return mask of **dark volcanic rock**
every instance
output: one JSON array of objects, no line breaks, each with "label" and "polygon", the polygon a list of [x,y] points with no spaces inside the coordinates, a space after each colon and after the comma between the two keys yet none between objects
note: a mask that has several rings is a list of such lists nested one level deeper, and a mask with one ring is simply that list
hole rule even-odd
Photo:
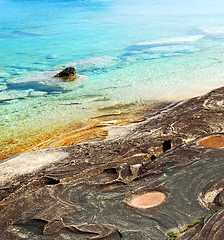
[{"label": "dark volcanic rock", "polygon": [[66,68],[62,71],[59,73],[55,75],[55,77],[64,78],[74,77],[76,74],[76,69],[72,66],[67,68]]},{"label": "dark volcanic rock", "polygon": [[211,210],[216,211],[214,212],[216,213],[207,215],[207,216],[192,228],[191,228],[187,231],[181,234],[176,238],[179,240],[199,240],[203,239],[210,240],[219,240],[223,239],[224,233],[224,210],[219,207],[224,207],[224,179],[220,180],[207,186],[202,193],[202,196],[200,197],[201,203]]},{"label": "dark volcanic rock", "polygon": [[224,235],[224,210],[220,210],[222,211],[219,211],[212,216],[211,216],[207,222],[198,224],[194,227],[186,232],[177,237],[177,240],[200,240],[204,239],[209,240],[222,240]]},{"label": "dark volcanic rock", "polygon": [[[106,140],[79,144],[72,146],[46,150],[33,153],[22,154],[18,157],[9,159],[0,165],[1,176],[0,227],[0,238],[4,240],[9,238],[14,239],[32,239],[51,240],[72,239],[83,240],[87,238],[113,240],[117,239],[128,240],[162,240],[167,238],[166,233],[179,229],[193,222],[200,216],[205,215],[223,205],[224,173],[224,148],[208,147],[197,144],[200,140],[213,135],[224,136],[224,88],[219,88],[205,95],[179,102],[148,116],[145,121],[121,127],[112,127]],[[182,239],[209,239],[213,240],[222,239],[223,233],[223,211],[220,211],[202,224],[196,226],[182,235]],[[127,199],[149,192],[163,192],[166,196],[166,200],[160,205],[150,208],[140,208],[127,205]],[[43,162],[49,161],[49,164],[24,173],[16,172],[14,164],[26,158],[31,162],[36,160],[39,153],[39,159],[46,158]],[[169,139],[172,143],[172,148],[164,152],[163,143]]]}]

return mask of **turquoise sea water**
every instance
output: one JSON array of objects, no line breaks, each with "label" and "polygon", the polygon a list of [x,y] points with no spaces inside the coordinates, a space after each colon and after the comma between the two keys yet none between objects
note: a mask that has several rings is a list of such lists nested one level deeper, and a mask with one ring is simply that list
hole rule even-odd
[{"label": "turquoise sea water", "polygon": [[[119,103],[135,103],[153,100],[175,100],[197,95],[224,84],[224,2],[220,0],[192,0],[186,1],[172,0],[38,0],[0,0],[0,137],[2,144],[26,131],[42,130],[47,126],[54,126],[74,121],[80,121],[92,116],[100,115],[97,109]],[[57,71],[72,65],[76,67],[79,78],[74,82],[65,82],[53,77]]]}]

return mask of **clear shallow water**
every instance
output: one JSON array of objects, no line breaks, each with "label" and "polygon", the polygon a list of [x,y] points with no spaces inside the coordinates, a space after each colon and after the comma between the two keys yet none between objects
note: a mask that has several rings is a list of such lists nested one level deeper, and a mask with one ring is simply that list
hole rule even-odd
[{"label": "clear shallow water", "polygon": [[[48,128],[53,128],[70,122],[84,120],[89,117],[103,114],[96,109],[119,103],[142,102],[150,100],[176,100],[203,93],[215,87],[222,86],[224,82],[224,5],[223,1],[206,1],[152,0],[126,1],[106,0],[0,0],[1,13],[0,18],[0,120],[1,142],[6,145],[11,141],[20,137],[26,132],[44,131]],[[55,72],[73,64],[80,76],[76,82],[67,83],[53,77]]]}]

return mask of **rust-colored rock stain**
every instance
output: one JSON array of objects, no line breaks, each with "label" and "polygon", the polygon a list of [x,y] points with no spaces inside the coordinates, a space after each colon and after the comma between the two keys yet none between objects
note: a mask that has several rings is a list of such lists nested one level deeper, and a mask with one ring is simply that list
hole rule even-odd
[{"label": "rust-colored rock stain", "polygon": [[212,148],[219,148],[224,147],[224,136],[218,135],[211,135],[213,136],[206,137],[198,141],[197,144],[205,147]]}]

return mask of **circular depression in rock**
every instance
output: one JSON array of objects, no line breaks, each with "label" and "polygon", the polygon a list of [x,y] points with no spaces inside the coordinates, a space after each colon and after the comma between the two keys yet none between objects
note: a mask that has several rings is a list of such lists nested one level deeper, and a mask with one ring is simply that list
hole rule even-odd
[{"label": "circular depression in rock", "polygon": [[152,191],[154,192],[150,192],[139,195],[137,195],[133,197],[127,202],[128,204],[129,205],[133,207],[145,209],[146,208],[151,208],[159,205],[163,203],[166,199],[166,194],[163,193],[158,191]]},{"label": "circular depression in rock", "polygon": [[214,148],[219,148],[224,147],[224,136],[216,135],[211,135],[213,136],[209,136],[202,139],[197,142],[197,144],[205,147]]}]

